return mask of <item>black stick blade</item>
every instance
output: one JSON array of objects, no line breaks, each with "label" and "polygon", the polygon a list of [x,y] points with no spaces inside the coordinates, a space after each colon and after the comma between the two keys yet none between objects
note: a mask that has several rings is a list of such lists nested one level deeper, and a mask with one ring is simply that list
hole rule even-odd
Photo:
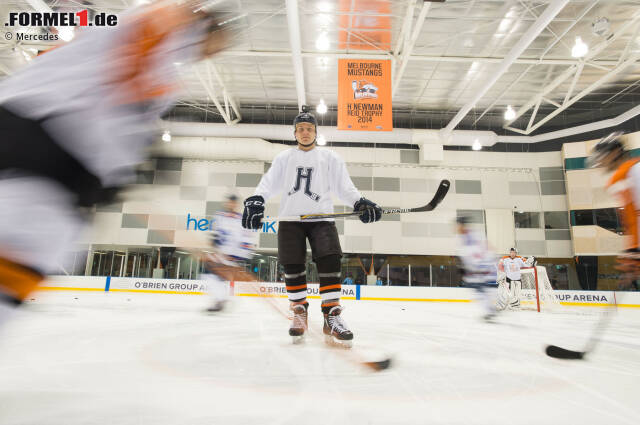
[{"label": "black stick blade", "polygon": [[376,372],[381,371],[387,369],[391,366],[391,357],[380,361],[366,362],[362,363],[371,369]]},{"label": "black stick blade", "polygon": [[553,345],[547,346],[545,351],[548,356],[559,359],[574,360],[578,360],[583,359],[586,353],[581,351],[575,351],[566,349]]},{"label": "black stick blade", "polygon": [[444,199],[448,192],[450,187],[450,181],[445,179],[441,181],[438,188],[431,201],[427,205],[423,207],[417,208],[410,210],[413,212],[424,212],[431,211],[436,208],[439,204]]}]

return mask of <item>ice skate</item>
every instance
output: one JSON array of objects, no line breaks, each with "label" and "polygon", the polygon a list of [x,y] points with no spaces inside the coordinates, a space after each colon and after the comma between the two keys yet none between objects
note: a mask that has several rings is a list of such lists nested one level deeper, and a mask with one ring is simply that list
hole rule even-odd
[{"label": "ice skate", "polygon": [[489,313],[483,316],[483,320],[487,323],[496,323],[495,319],[497,315],[496,313]]},{"label": "ice skate", "polygon": [[224,309],[226,305],[226,301],[222,300],[223,301],[219,301],[215,302],[211,305],[205,310],[208,313],[218,313],[224,310]]},{"label": "ice skate", "polygon": [[324,321],[323,332],[325,335],[325,341],[327,344],[346,348],[351,348],[353,343],[353,333],[348,329],[346,324],[342,318],[341,313],[343,309],[341,306],[336,306],[330,309],[329,314],[324,314]]},{"label": "ice skate", "polygon": [[304,341],[304,335],[307,329],[307,313],[308,305],[304,304],[299,304],[292,307],[293,316],[291,325],[289,329],[289,334],[292,338],[292,342],[295,344],[298,344]]}]

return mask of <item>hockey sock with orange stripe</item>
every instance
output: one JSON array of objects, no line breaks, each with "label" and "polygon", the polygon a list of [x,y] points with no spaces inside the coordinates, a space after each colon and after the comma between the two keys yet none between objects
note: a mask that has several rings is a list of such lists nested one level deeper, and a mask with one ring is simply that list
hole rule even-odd
[{"label": "hockey sock with orange stripe", "polygon": [[300,304],[306,302],[307,290],[307,285],[305,265],[303,264],[290,264],[288,265],[284,265],[285,281],[287,291],[290,302]]},{"label": "hockey sock with orange stripe", "polygon": [[0,302],[18,305],[29,295],[43,279],[43,275],[34,270],[0,257]]},{"label": "hockey sock with orange stripe", "polygon": [[318,270],[318,274],[320,285],[320,294],[322,301],[321,306],[323,313],[328,313],[332,307],[340,305],[341,285],[341,264],[339,255],[327,255],[316,260],[316,265]]}]

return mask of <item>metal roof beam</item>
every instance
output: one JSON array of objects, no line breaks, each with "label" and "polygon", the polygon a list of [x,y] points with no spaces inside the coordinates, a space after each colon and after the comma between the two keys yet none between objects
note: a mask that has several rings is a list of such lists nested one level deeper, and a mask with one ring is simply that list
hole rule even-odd
[{"label": "metal roof beam", "polygon": [[443,135],[446,139],[460,122],[477,103],[509,68],[526,48],[530,45],[570,0],[555,0],[546,8],[537,21],[535,21],[527,31],[510,51],[488,81],[477,91],[469,102],[462,107],[456,115],[442,131]]},{"label": "metal roof beam", "polygon": [[286,0],[286,5],[289,39],[291,47],[291,56],[293,64],[296,87],[297,96],[299,111],[306,103],[306,94],[304,80],[304,71],[301,50],[300,21],[297,0]]},{"label": "metal roof beam", "polygon": [[393,97],[397,91],[397,88],[401,80],[409,60],[410,60],[412,51],[425,20],[426,15],[430,7],[431,3],[429,2],[423,2],[423,4],[416,21],[412,29],[411,37],[409,39],[405,34],[405,39],[399,60],[399,68],[393,76],[392,93]]},{"label": "metal roof beam", "polygon": [[[209,61],[205,61],[206,75],[206,80],[203,76],[197,66],[194,68],[194,72],[204,88],[209,98],[215,105],[227,125],[232,125],[237,123],[241,118],[236,107],[231,106],[237,117],[234,119],[228,108],[229,102],[229,97],[226,93],[226,90],[220,79],[214,66]],[[223,95],[223,99],[225,102],[225,108],[220,102],[217,97],[216,91],[211,76],[213,75],[217,78],[219,83],[222,84]]]},{"label": "metal roof beam", "polygon": [[[476,61],[482,63],[501,63],[506,58],[499,56],[488,57],[472,56],[447,56],[425,55],[411,55],[408,59],[412,61],[435,62],[468,63]],[[303,58],[314,58],[325,57],[335,59],[370,59],[374,60],[383,59],[389,59],[388,53],[355,53],[333,52],[311,52],[303,51],[301,54]],[[292,56],[291,52],[283,51],[226,50],[218,53],[217,56],[224,57],[282,57],[287,58]],[[581,61],[574,58],[556,58],[542,59],[535,57],[530,58],[518,58],[512,63],[517,64],[548,65],[577,65]],[[592,61],[595,65],[606,66],[615,66],[619,62],[615,60],[598,60]]]},{"label": "metal roof beam", "polygon": [[[515,118],[505,123],[503,128],[515,131],[514,127],[509,126],[529,110],[534,107],[539,96],[545,96],[555,89],[563,82],[570,77],[574,76],[569,94],[570,95],[578,81],[580,73],[585,65],[589,65],[593,66],[594,58],[598,55],[630,29],[635,28],[634,26],[640,18],[640,10],[629,20],[622,25],[612,36],[595,46],[577,65],[573,65],[566,70],[551,83],[543,88],[540,93],[532,97],[530,100],[517,110]],[[527,128],[524,134],[528,134],[536,129],[559,113],[567,108],[580,99],[599,87],[612,76],[616,75],[621,71],[621,67],[626,67],[630,64],[636,61],[628,59],[622,63],[617,62],[613,69],[607,69],[607,74],[599,80],[594,83],[570,100],[566,95],[562,106],[557,109],[534,125]],[[637,58],[637,54],[630,57]],[[603,62],[596,62],[600,65]]]},{"label": "metal roof beam", "polygon": [[[501,100],[504,95],[508,92],[537,64],[544,64],[544,58],[549,51],[592,9],[601,0],[595,0],[583,10],[576,20],[575,20],[562,32],[560,36],[556,36],[555,40],[547,46],[539,58],[540,62],[532,64],[523,72],[519,75],[517,79],[512,83],[480,114],[478,118],[475,119],[474,124],[475,124],[490,110]],[[600,65],[590,64],[595,67],[600,67]],[[548,67],[549,73],[553,67]],[[516,63],[522,59],[516,59]],[[548,64],[551,65],[557,65],[555,64]],[[545,83],[548,79],[548,76]]]},{"label": "metal roof beam", "polygon": [[407,0],[408,5],[403,23],[400,34],[398,38],[394,52],[397,57],[401,52],[404,42],[411,30],[414,12],[415,6],[417,0]]},{"label": "metal roof beam", "polygon": [[596,89],[607,82],[613,77],[622,71],[627,67],[636,63],[640,58],[640,53],[633,55],[618,67],[606,74],[597,81],[593,83],[569,100],[564,102],[562,106],[549,114],[530,128],[526,129],[528,134],[535,130],[548,121]]}]

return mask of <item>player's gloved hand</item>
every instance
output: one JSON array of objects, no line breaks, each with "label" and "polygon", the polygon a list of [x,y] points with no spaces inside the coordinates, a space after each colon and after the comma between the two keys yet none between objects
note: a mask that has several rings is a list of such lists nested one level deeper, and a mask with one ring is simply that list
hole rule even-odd
[{"label": "player's gloved hand", "polygon": [[242,226],[246,229],[251,229],[256,230],[261,228],[261,222],[264,215],[264,204],[265,202],[263,196],[255,195],[248,198],[244,201],[244,209],[242,219]]},{"label": "player's gloved hand", "polygon": [[375,222],[380,220],[382,215],[382,209],[375,203],[363,197],[354,204],[354,211],[360,211],[359,219],[364,223],[370,223]]}]

